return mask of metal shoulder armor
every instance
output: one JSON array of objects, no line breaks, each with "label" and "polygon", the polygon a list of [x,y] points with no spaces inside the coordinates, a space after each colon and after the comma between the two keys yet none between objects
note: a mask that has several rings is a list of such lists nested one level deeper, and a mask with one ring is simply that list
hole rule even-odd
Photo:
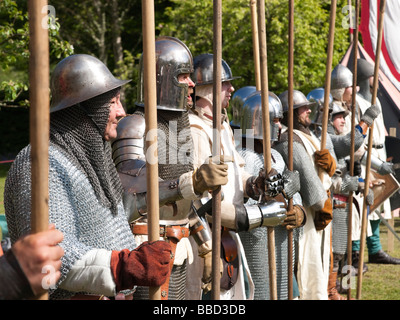
[{"label": "metal shoulder armor", "polygon": [[135,159],[145,159],[144,149],[145,119],[140,115],[134,114],[125,117],[119,121],[117,128],[117,138],[112,141],[112,154],[113,160],[117,168],[123,161]]}]

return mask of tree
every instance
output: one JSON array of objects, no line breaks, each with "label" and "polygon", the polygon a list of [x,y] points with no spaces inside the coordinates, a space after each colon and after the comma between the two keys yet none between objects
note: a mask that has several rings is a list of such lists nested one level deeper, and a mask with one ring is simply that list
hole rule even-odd
[{"label": "tree", "polygon": [[[25,1],[2,0],[0,3],[0,19],[2,22],[0,28],[0,106],[12,105],[29,106],[28,96],[29,84],[29,76],[27,71],[29,68],[29,25],[28,20],[27,5]],[[59,23],[49,14],[49,30],[50,52],[50,61],[54,61],[67,56],[73,53],[73,47],[67,42],[62,40],[59,36]]]},{"label": "tree", "polygon": [[[306,94],[316,87],[324,87],[326,63],[330,8],[330,1],[312,0],[303,1],[295,0],[294,33],[295,40],[294,49],[294,88],[302,91]],[[241,79],[235,80],[234,84],[237,89],[246,85],[255,85],[250,11],[249,0],[224,0],[222,4],[222,27],[223,47],[222,57],[230,66],[234,75],[240,75]],[[186,43],[194,55],[207,52],[212,53],[213,33],[212,35],[213,14],[212,1],[173,0],[174,5],[167,9],[166,14],[170,18],[170,22],[159,27],[161,34],[174,36]],[[266,7],[267,52],[269,90],[279,94],[287,89],[288,63],[288,2],[280,0],[267,0]],[[338,0],[333,65],[337,64],[349,45],[348,30],[341,26],[343,15],[340,8],[347,5],[347,0]]]}]

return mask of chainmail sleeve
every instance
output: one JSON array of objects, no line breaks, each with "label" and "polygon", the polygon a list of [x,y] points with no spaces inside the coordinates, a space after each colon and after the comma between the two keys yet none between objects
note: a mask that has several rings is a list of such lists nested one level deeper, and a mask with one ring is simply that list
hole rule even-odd
[{"label": "chainmail sleeve", "polygon": [[[69,160],[58,147],[50,145],[49,152],[49,222],[54,224],[64,235],[64,239],[59,245],[66,251],[62,258],[61,277],[57,286],[64,280],[74,264],[92,249],[99,248],[110,250],[121,250],[126,248],[132,250],[136,247],[121,200],[118,205],[117,214],[112,214],[111,210],[100,203],[86,175]],[[30,145],[20,152],[10,170],[6,181],[5,192],[5,207],[10,236],[13,243],[30,230],[31,194],[30,161]],[[73,296],[77,292],[70,292],[58,288],[50,290],[50,299],[64,299]],[[90,293],[90,287],[88,287],[88,293]]]},{"label": "chainmail sleeve", "polygon": [[[293,169],[298,171],[300,174],[300,193],[304,206],[310,207],[311,206],[322,206],[327,198],[326,190],[325,190],[310,158],[310,157],[301,143],[293,140]],[[285,140],[273,146],[282,156],[286,163],[288,162],[288,144],[287,140]]]}]

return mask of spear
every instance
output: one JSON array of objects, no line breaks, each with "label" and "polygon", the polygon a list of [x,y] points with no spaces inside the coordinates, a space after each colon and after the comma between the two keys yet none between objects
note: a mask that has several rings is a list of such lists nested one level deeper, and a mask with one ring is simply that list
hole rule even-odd
[{"label": "spear", "polygon": [[[293,85],[294,45],[294,0],[289,0],[289,42],[288,55],[289,59],[288,64],[288,169],[293,171],[293,91],[294,85]],[[293,300],[293,230],[288,230],[288,296],[289,300]],[[293,199],[291,198],[288,202],[288,211],[293,210]]]},{"label": "spear", "polygon": [[[268,81],[267,58],[266,30],[265,17],[265,0],[258,0],[258,19],[260,59],[261,81],[261,92],[262,114],[263,136],[263,144],[264,166],[267,173],[269,173],[272,167],[271,162],[271,153],[269,121],[269,102]],[[267,227],[268,241],[269,278],[270,292],[270,300],[277,300],[276,266],[275,251],[275,242],[274,227]]]},{"label": "spear", "polygon": [[[144,97],[146,108],[145,116],[146,130],[145,137],[150,132],[154,138],[151,142],[146,139],[146,149],[157,148],[157,136],[154,134],[157,129],[157,105],[156,82],[155,36],[154,1],[142,0],[142,15],[143,19],[142,23],[143,37],[144,93]],[[160,239],[159,228],[159,196],[158,173],[158,156],[154,155],[155,158],[150,161],[146,161],[147,196],[148,216],[148,235],[149,241],[155,241]],[[149,287],[149,296],[151,300],[161,300],[161,294],[160,287]]]},{"label": "spear", "polygon": [[[350,158],[350,175],[353,176],[354,174],[354,163],[355,133],[354,129],[355,127],[355,118],[357,83],[357,63],[358,41],[358,34],[359,4],[359,0],[356,0],[355,15],[355,32],[353,36],[353,88],[351,117],[351,126],[352,130],[351,135]],[[348,201],[349,205],[348,222],[347,250],[347,265],[352,266],[352,215],[353,192],[350,192]],[[349,300],[351,299],[350,276],[350,269],[348,272],[348,290],[347,295]]]},{"label": "spear", "polygon": [[253,53],[253,55],[255,74],[256,89],[258,92],[261,88],[260,69],[260,61],[259,40],[257,20],[257,1],[255,0],[250,0],[251,21],[252,31]]},{"label": "spear", "polygon": [[[326,144],[326,139],[328,122],[329,112],[329,100],[331,81],[332,62],[333,52],[334,38],[335,26],[336,10],[337,2],[336,0],[332,0],[331,3],[330,21],[329,30],[328,46],[327,55],[326,72],[325,81],[324,98],[323,115],[322,124],[321,143],[320,150],[324,149]],[[322,173],[320,170],[320,178],[322,181]]]},{"label": "spear", "polygon": [[[31,155],[31,228],[32,233],[37,233],[48,229],[49,217],[49,209],[48,205],[49,197],[48,183],[49,162],[48,158],[50,117],[49,108],[50,104],[49,89],[49,45],[48,28],[42,26],[42,21],[46,21],[47,15],[47,0],[31,0],[28,2],[29,24],[29,31],[30,35],[29,48],[30,53],[29,62],[30,102],[30,133]],[[42,300],[48,300],[48,292],[35,298]]]},{"label": "spear", "polygon": [[[221,151],[221,142],[220,138],[221,124],[221,102],[220,98],[221,90],[222,48],[222,7],[221,0],[214,0],[213,3],[213,82],[213,135],[212,154],[214,159],[220,157]],[[213,210],[212,219],[212,300],[220,300],[220,269],[221,223],[221,186],[212,192],[212,206]]]},{"label": "spear", "polygon": [[[363,209],[362,219],[361,240],[360,250],[359,265],[358,279],[357,286],[357,300],[361,299],[362,279],[363,274],[362,269],[364,258],[364,253],[366,233],[367,217],[367,205],[366,198],[369,192],[369,187],[371,159],[371,152],[373,140],[373,136],[374,122],[370,127],[369,131],[367,157],[366,169],[365,184],[364,194]],[[380,55],[381,51],[382,40],[383,26],[383,22],[386,0],[382,0],[380,3],[379,16],[378,33],[374,71],[373,88],[372,94],[371,105],[376,105],[376,99],[378,86],[379,70]]]}]

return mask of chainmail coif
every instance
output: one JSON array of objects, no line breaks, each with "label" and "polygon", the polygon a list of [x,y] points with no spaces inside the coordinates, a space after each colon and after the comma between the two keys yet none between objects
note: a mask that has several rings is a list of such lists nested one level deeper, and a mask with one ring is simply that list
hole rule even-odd
[{"label": "chainmail coif", "polygon": [[122,197],[123,189],[118,175],[112,159],[110,143],[104,140],[104,132],[108,121],[110,109],[109,101],[118,94],[120,88],[117,88],[76,105],[56,112],[51,114],[50,127],[50,143],[59,146],[65,153],[68,158],[77,166],[81,168],[88,178],[93,188],[98,199],[105,207],[110,208],[113,213],[117,213],[117,206]]}]

